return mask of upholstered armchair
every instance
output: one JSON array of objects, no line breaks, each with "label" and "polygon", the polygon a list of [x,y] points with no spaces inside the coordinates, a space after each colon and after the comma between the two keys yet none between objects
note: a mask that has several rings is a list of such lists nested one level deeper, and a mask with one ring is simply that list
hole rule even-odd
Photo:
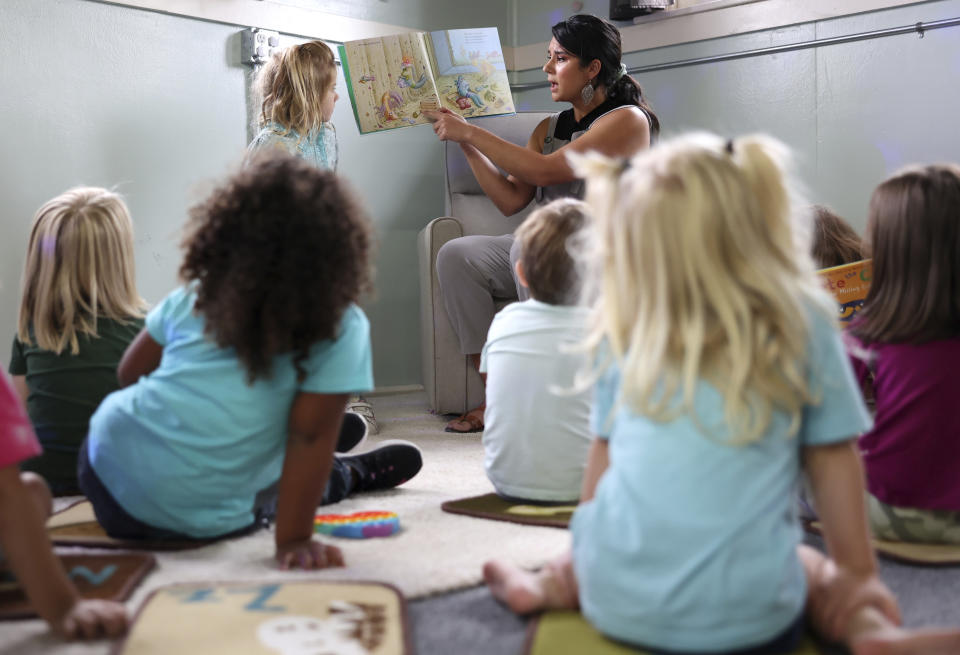
[{"label": "upholstered armchair", "polygon": [[[429,406],[436,412],[446,414],[460,414],[480,404],[485,396],[481,379],[469,359],[459,352],[458,342],[444,307],[436,272],[437,253],[443,244],[455,238],[467,235],[499,235],[512,233],[530,211],[534,203],[514,216],[504,217],[483,192],[472,173],[459,145],[451,142],[443,142],[443,155],[445,198],[445,216],[434,219],[419,233],[418,243],[421,318],[422,372]],[[472,122],[508,141],[525,146],[538,123],[551,114],[544,112],[520,112],[514,115],[479,118]]]}]

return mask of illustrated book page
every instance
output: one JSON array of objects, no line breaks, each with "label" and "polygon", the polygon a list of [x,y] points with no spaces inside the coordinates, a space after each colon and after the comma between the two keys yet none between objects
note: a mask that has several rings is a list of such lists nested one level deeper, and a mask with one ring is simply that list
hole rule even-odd
[{"label": "illustrated book page", "polygon": [[430,32],[430,43],[436,81],[436,87],[443,105],[468,118],[480,116],[515,113],[515,109],[497,29],[491,27],[440,31]]},{"label": "illustrated book page", "polygon": [[363,134],[427,123],[422,112],[445,107],[466,117],[511,113],[515,111],[496,27],[401,34],[347,42],[338,48],[350,99],[359,130]]}]

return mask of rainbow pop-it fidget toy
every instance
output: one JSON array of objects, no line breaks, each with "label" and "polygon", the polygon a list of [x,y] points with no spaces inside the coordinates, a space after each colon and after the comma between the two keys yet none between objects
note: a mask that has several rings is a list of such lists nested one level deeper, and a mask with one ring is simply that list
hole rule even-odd
[{"label": "rainbow pop-it fidget toy", "polygon": [[389,536],[399,531],[399,520],[396,512],[368,511],[342,515],[338,514],[319,514],[315,516],[314,525],[315,532],[333,536],[358,539]]}]

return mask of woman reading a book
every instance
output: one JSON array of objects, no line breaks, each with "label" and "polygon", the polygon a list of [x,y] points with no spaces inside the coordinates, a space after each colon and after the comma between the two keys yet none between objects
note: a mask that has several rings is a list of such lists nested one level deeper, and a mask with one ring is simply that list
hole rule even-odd
[{"label": "woman reading a book", "polygon": [[[659,121],[642,96],[639,84],[628,74],[622,61],[620,32],[612,23],[590,15],[575,15],[554,25],[544,67],[553,101],[570,103],[571,107],[540,122],[525,147],[512,144],[446,110],[426,113],[440,139],[459,143],[482,189],[504,215],[510,216],[525,208],[534,197],[541,204],[560,197],[582,197],[583,186],[566,159],[567,152],[596,151],[611,157],[626,158],[649,146],[659,131]],[[479,369],[480,353],[494,315],[494,298],[527,298],[514,279],[514,235],[497,236],[465,236],[446,243],[438,252],[437,269],[445,306],[459,340],[461,349]],[[447,424],[447,432],[475,432],[483,430],[483,404]]]}]

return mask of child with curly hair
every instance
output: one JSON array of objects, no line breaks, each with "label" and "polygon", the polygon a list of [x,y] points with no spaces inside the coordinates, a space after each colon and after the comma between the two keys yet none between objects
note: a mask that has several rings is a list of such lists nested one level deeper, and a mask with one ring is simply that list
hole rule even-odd
[{"label": "child with curly hair", "polygon": [[859,439],[867,475],[869,521],[874,534],[884,539],[912,542],[960,544],[960,414],[955,410],[960,388],[956,372],[960,364],[960,166],[953,164],[909,167],[896,173],[877,187],[870,201],[867,225],[868,249],[873,259],[873,279],[863,307],[848,330],[855,371],[862,383],[870,382],[876,405],[875,425]]},{"label": "child with curly hair", "polygon": [[79,494],[76,472],[78,451],[88,431],[89,419],[104,397],[118,388],[116,369],[124,351],[142,327],[146,305],[137,292],[135,281],[133,227],[129,211],[120,196],[103,188],[79,187],[67,191],[45,203],[36,214],[27,250],[18,323],[18,333],[13,341],[9,371],[26,407],[44,453],[23,463],[21,468],[42,475],[56,496]]},{"label": "child with curly hair", "polygon": [[183,283],[147,315],[146,326],[126,352],[117,372],[125,388],[107,397],[92,419],[89,436],[80,452],[80,484],[108,535],[131,539],[210,539],[245,533],[276,514],[276,557],[281,566],[321,567],[343,563],[339,550],[312,540],[315,506],[335,502],[354,492],[391,488],[415,476],[423,461],[414,445],[396,441],[359,456],[334,458],[348,394],[373,387],[368,321],[355,302],[369,284],[369,222],[337,176],[286,154],[259,156],[191,212],[192,228],[184,242],[185,256],[180,272]]},{"label": "child with curly hair", "polygon": [[[301,158],[319,168],[336,171],[339,161],[339,147],[335,128],[332,122],[334,106],[339,97],[336,91],[337,69],[333,52],[323,41],[312,41],[286,48],[275,54],[260,70],[254,83],[254,91],[260,102],[261,110],[258,123],[259,131],[248,147],[248,158],[263,150],[279,150]],[[348,403],[348,411],[360,417],[371,433],[376,434],[379,430],[372,405],[362,396],[353,396]]]},{"label": "child with curly hair", "polygon": [[[592,310],[587,344],[594,357],[593,440],[580,504],[572,520],[573,552],[532,574],[502,562],[488,562],[483,573],[494,594],[517,612],[577,607],[599,631],[615,640],[670,653],[791,653],[799,645],[807,619],[828,638],[844,641],[856,655],[960,653],[960,630],[917,632],[901,629],[897,602],[879,578],[868,536],[856,436],[870,425],[834,320],[834,307],[816,275],[802,226],[787,166],[789,153],[781,143],[759,135],[729,141],[705,134],[681,137],[631,159],[629,167],[601,158],[581,164],[588,177],[587,197],[597,224],[586,237],[584,297]],[[829,557],[801,543],[794,491],[802,471],[808,475],[821,515]]]}]

